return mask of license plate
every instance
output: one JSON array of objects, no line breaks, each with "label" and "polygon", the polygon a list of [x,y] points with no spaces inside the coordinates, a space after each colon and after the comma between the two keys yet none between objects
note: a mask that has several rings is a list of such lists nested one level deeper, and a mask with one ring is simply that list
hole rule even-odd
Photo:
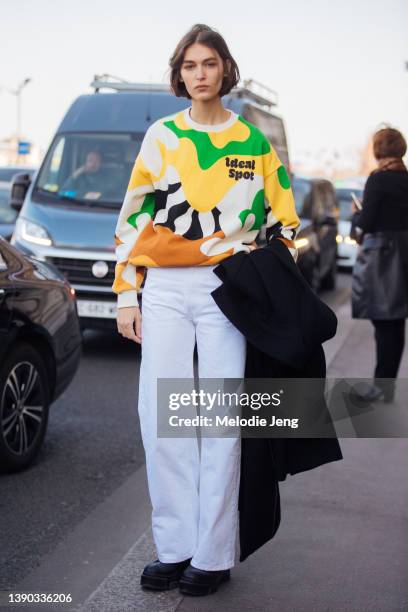
[{"label": "license plate", "polygon": [[111,302],[88,300],[82,300],[78,299],[77,301],[78,315],[81,317],[87,317],[104,318],[111,319],[116,318],[117,312],[117,305],[115,302]]}]

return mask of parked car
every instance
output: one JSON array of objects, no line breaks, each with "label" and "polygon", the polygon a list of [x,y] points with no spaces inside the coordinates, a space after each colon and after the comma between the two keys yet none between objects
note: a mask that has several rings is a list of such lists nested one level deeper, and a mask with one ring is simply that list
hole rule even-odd
[{"label": "parked car", "polygon": [[10,205],[11,195],[12,180],[15,175],[23,172],[32,177],[35,172],[35,168],[27,168],[20,166],[9,166],[5,167],[0,167],[0,236],[10,241],[18,214]]},{"label": "parked car", "polygon": [[[27,175],[21,174],[14,180],[12,206],[21,211],[11,242],[18,247],[29,249],[38,258],[54,263],[65,275],[76,291],[81,327],[116,329],[116,296],[111,289],[114,278],[115,262],[114,231],[135,159],[148,126],[159,118],[179,111],[191,105],[187,99],[174,97],[166,85],[149,85],[97,80],[92,84],[96,93],[80,96],[68,110],[55,135],[36,178],[32,183]],[[270,140],[285,165],[289,166],[284,120],[275,112],[276,94],[247,81],[243,87],[236,88],[222,99],[225,105],[258,126]],[[84,165],[90,171],[80,189],[75,188],[75,179],[84,173]],[[103,88],[114,89],[116,93],[98,93]]]},{"label": "parked car", "polygon": [[0,470],[19,470],[29,465],[40,450],[46,432],[50,404],[57,399],[70,383],[78,367],[81,353],[81,335],[75,300],[75,292],[63,276],[50,265],[23,254],[0,236]]},{"label": "parked car", "polygon": [[0,236],[10,241],[18,214],[10,205],[11,191],[11,183],[0,181]]},{"label": "parked car", "polygon": [[358,248],[358,245],[354,239],[350,237],[352,210],[352,198],[351,194],[354,193],[361,201],[363,197],[363,189],[350,187],[336,188],[336,194],[339,205],[339,220],[337,240],[338,244],[338,265],[342,267],[352,268],[356,260]]},{"label": "parked car", "polygon": [[31,177],[35,172],[37,168],[22,166],[18,166],[0,166],[0,182],[6,182],[11,183],[13,178],[16,174],[23,173],[29,174]]},{"label": "parked car", "polygon": [[295,176],[292,181],[292,187],[296,204],[297,212],[301,220],[301,229],[297,237],[296,245],[299,251],[298,264],[301,271],[311,286],[316,291],[323,289],[330,290],[336,287],[337,258],[338,208],[334,187],[330,181],[322,178],[310,178]]},{"label": "parked car", "polygon": [[0,235],[7,240],[10,240],[14,229],[15,221],[18,215],[18,213],[10,206],[11,190],[11,183],[3,181],[0,181]]}]

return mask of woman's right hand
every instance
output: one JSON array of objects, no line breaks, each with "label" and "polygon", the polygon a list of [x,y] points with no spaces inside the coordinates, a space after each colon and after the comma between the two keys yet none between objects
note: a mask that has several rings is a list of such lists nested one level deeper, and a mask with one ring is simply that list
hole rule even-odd
[{"label": "woman's right hand", "polygon": [[117,308],[117,324],[118,332],[123,336],[140,344],[142,343],[141,330],[141,318],[142,316],[139,307],[134,306]]}]

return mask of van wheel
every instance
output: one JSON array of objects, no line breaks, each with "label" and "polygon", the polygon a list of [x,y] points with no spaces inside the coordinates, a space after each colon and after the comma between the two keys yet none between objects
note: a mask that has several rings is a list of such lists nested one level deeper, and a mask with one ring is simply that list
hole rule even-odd
[{"label": "van wheel", "polygon": [[48,386],[46,368],[40,355],[32,346],[25,342],[20,342],[13,348],[0,371],[0,464],[2,471],[18,471],[28,466],[39,452],[46,432],[48,420],[50,391]]}]

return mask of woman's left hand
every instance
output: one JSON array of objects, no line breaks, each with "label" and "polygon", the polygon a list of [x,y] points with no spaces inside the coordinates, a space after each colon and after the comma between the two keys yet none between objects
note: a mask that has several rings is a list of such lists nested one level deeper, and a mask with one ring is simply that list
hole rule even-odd
[{"label": "woman's left hand", "polygon": [[254,241],[247,246],[249,246],[251,251],[257,248],[258,248],[258,246],[256,242],[257,241]]}]

